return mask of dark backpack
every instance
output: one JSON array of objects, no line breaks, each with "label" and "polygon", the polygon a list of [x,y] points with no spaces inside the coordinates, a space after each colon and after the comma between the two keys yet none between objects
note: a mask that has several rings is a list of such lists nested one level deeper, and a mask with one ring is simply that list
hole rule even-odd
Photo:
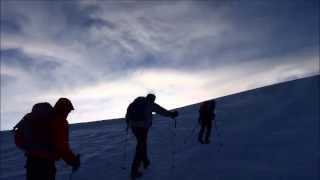
[{"label": "dark backpack", "polygon": [[49,103],[46,102],[42,103],[38,103],[33,106],[32,111],[24,116],[13,129],[15,143],[18,148],[26,152],[36,148],[48,148],[49,145],[50,147],[52,133],[51,128],[52,123],[51,123],[53,115],[53,108]]},{"label": "dark backpack", "polygon": [[127,124],[132,123],[130,122],[144,121],[146,117],[145,115],[145,111],[147,103],[147,101],[145,97],[138,97],[128,106],[126,116],[126,120]]}]

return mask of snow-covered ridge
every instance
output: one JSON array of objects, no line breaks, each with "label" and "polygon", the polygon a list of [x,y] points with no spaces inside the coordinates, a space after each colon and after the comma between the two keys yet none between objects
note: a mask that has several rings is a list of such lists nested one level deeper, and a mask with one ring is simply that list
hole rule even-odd
[{"label": "snow-covered ridge", "polygon": [[[220,179],[225,180],[244,179],[275,180],[279,179],[302,180],[300,179],[316,180],[320,178],[319,171],[320,150],[319,146],[320,138],[319,134],[320,106],[320,75],[269,86],[228,96],[217,98],[217,117],[218,133],[214,129],[211,145],[201,145],[196,142],[196,133],[190,134],[197,125],[198,110],[199,104],[179,108],[180,115],[177,119],[177,128],[174,128],[174,123],[170,119],[156,116],[149,135],[149,153],[151,160],[151,167],[146,171],[141,179],[156,180],[171,180],[176,179],[193,180],[197,179],[202,180]],[[130,132],[127,145],[126,140],[125,124],[123,120],[115,120],[113,121],[101,121],[71,125],[71,145],[73,150],[82,154],[82,168],[72,177],[77,180],[98,179],[106,179],[117,180],[128,179],[129,171],[134,150],[135,140]],[[11,132],[1,132],[0,145],[0,179],[13,180],[19,180],[24,179],[24,156],[14,145]],[[57,180],[67,179],[71,169],[60,161],[57,165]]]}]

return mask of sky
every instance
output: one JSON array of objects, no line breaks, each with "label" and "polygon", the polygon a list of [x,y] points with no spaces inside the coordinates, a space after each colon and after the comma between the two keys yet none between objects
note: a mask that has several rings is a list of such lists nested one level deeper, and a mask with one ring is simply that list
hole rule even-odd
[{"label": "sky", "polygon": [[27,113],[31,111],[32,105],[38,102],[49,102],[53,105],[61,97],[67,97],[73,102],[75,109],[68,117],[70,123],[85,122],[124,117],[128,105],[135,97],[153,93],[157,95],[156,102],[168,109],[176,108],[210,99],[285,81],[319,74],[319,2],[315,0],[280,0],[265,0],[251,1],[247,0],[205,1],[178,0],[174,1],[137,1],[133,0],[103,1],[57,0],[53,1],[37,0],[1,0],[1,72],[1,130],[10,129]]}]

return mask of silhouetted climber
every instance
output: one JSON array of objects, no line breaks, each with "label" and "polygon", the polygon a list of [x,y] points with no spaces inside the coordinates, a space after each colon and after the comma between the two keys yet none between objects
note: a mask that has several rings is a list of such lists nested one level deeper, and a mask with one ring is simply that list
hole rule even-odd
[{"label": "silhouetted climber", "polygon": [[70,100],[66,98],[60,98],[56,103],[54,107],[53,106],[54,116],[53,122],[54,134],[55,146],[57,153],[57,160],[62,159],[69,165],[73,168],[72,171],[77,171],[80,166],[80,155],[75,155],[71,150],[69,146],[69,125],[67,119],[68,115],[74,108]]},{"label": "silhouetted climber", "polygon": [[163,108],[155,103],[156,96],[153,94],[149,94],[145,97],[138,97],[128,106],[126,116],[126,120],[128,125],[131,129],[137,140],[136,152],[133,161],[131,168],[131,177],[134,179],[143,175],[140,173],[139,169],[142,162],[145,169],[150,165],[150,161],[147,154],[147,143],[148,131],[152,124],[152,113],[154,112],[159,114],[163,116],[174,118],[178,116],[178,112],[176,111],[171,112]]},{"label": "silhouetted climber", "polygon": [[69,148],[68,129],[68,123],[66,119],[70,111],[74,109],[69,99],[64,98],[60,98],[55,105],[53,109],[49,103],[39,103],[34,105],[31,112],[24,116],[22,120],[14,127],[14,132],[15,142],[18,148],[22,149],[24,151],[27,158],[26,165],[26,180],[54,180],[56,172],[55,161],[61,158],[63,159],[76,170],[80,167],[80,160],[79,156],[75,156]]},{"label": "silhouetted climber", "polygon": [[[199,131],[198,141],[202,144],[209,144],[210,142],[210,138],[212,126],[212,120],[215,120],[215,107],[216,103],[215,100],[210,100],[212,101],[206,101],[201,104],[199,111],[199,119],[198,119],[201,126],[200,133]],[[203,136],[205,131],[206,131],[205,136],[205,141],[203,141]]]}]

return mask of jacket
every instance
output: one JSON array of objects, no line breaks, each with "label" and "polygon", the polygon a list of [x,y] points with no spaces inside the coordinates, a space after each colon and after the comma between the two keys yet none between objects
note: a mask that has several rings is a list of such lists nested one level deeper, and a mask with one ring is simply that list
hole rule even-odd
[{"label": "jacket", "polygon": [[54,142],[55,148],[56,154],[57,152],[56,160],[62,159],[68,164],[72,166],[76,161],[76,156],[71,150],[69,146],[69,125],[66,119],[57,117],[54,118],[53,124],[54,134],[53,132],[54,138]]},{"label": "jacket", "polygon": [[[163,116],[170,117],[172,116],[172,112],[169,111],[165,109],[159,105],[153,102],[148,101],[145,97],[137,97],[133,103],[130,104],[127,110],[126,119],[129,126],[129,127],[134,128],[144,128],[149,129],[152,125],[153,115],[152,113],[154,112]],[[137,112],[131,112],[132,105],[133,106],[137,106],[135,102],[140,101],[139,106],[142,106],[137,108],[142,108],[141,111]]]}]

